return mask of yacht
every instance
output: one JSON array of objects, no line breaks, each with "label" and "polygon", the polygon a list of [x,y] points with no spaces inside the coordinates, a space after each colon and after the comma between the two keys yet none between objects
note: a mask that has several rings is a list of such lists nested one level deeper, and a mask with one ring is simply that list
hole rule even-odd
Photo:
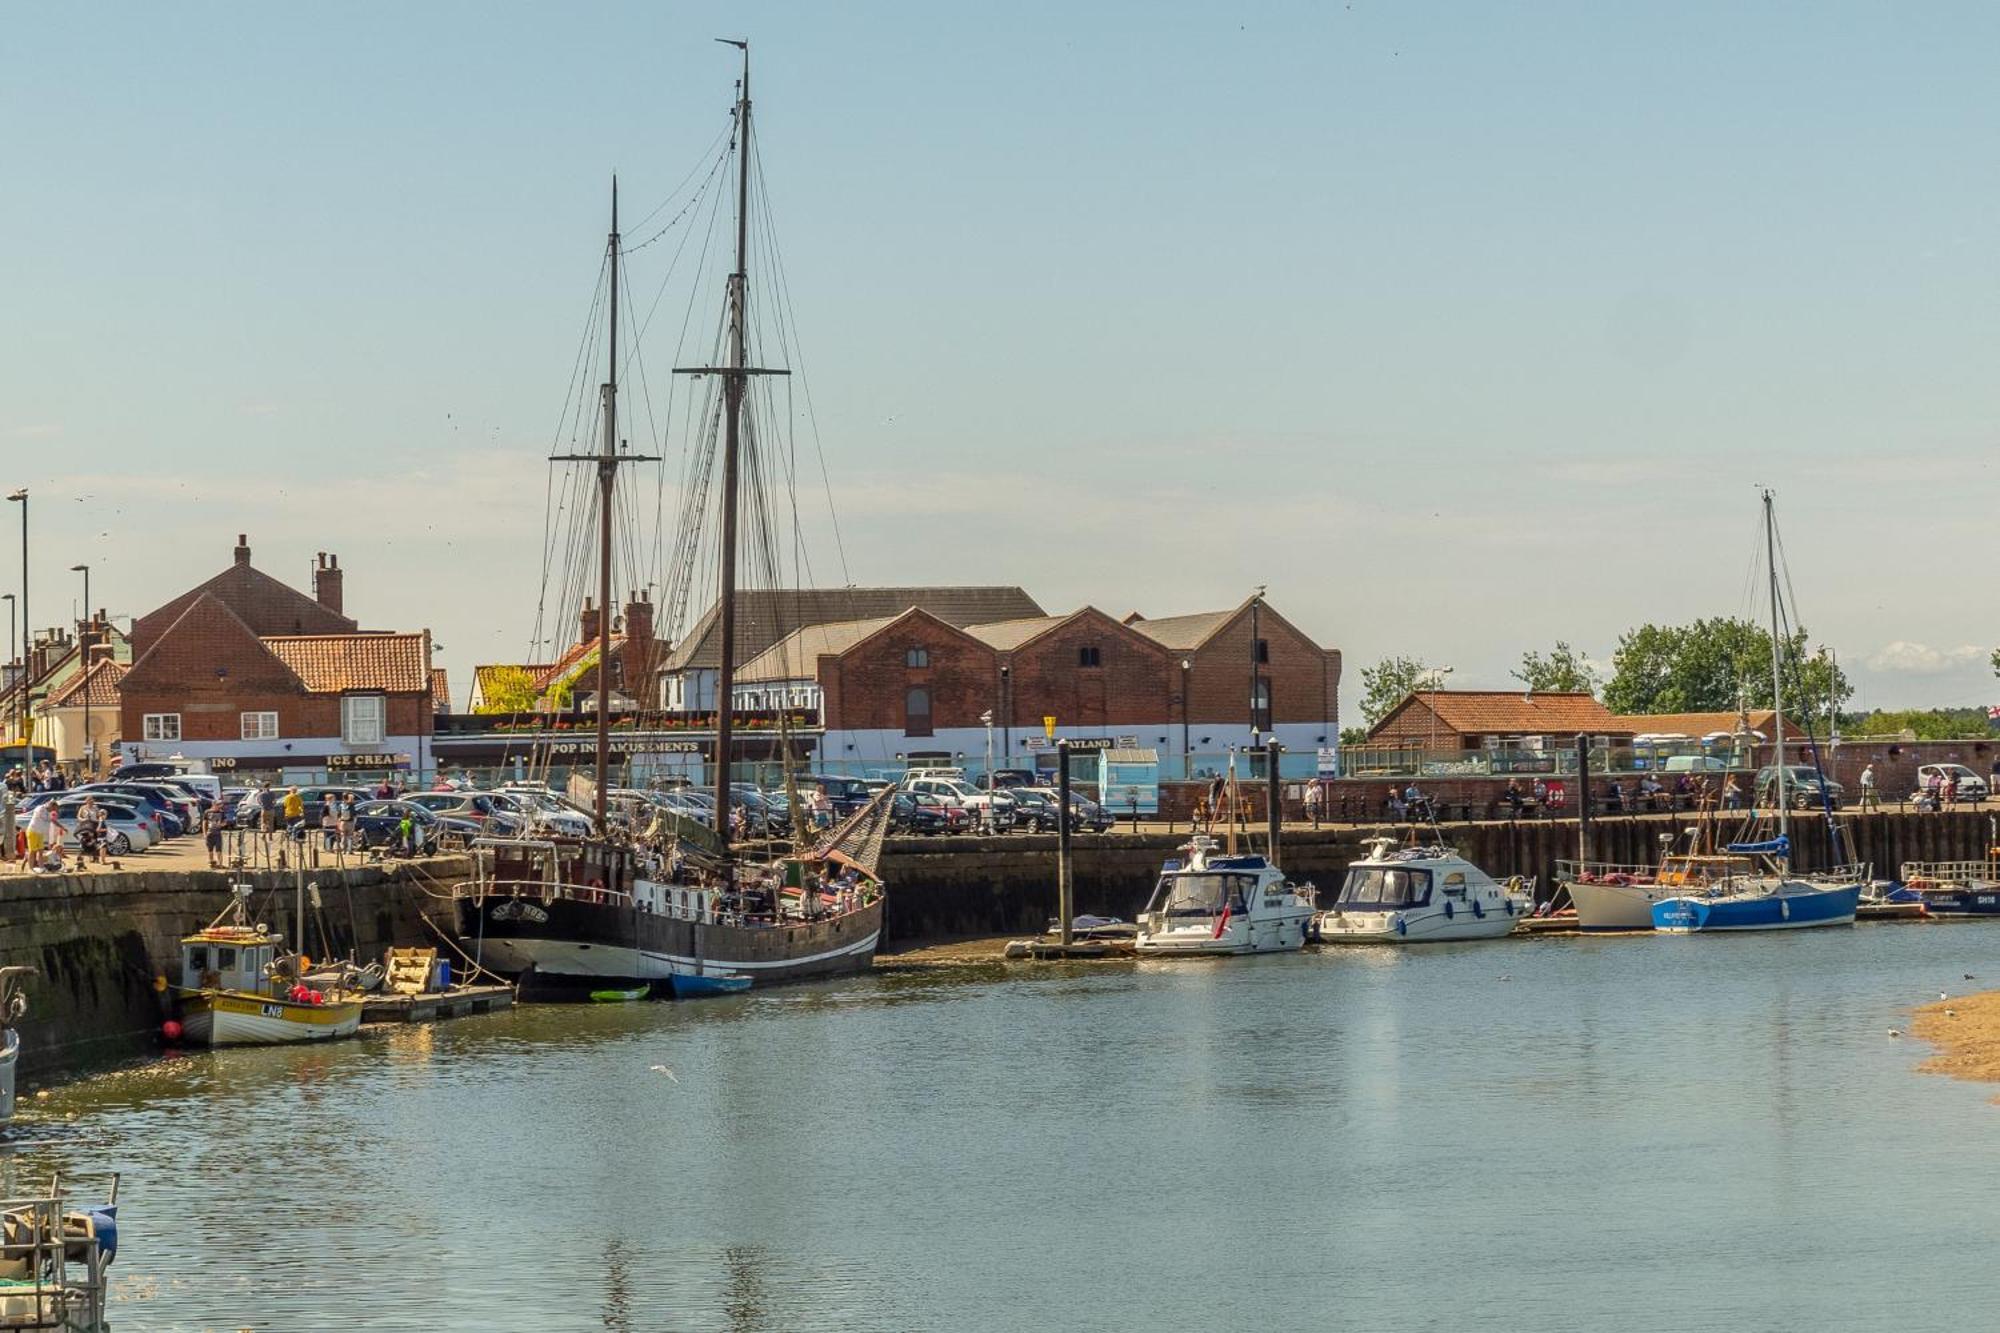
[{"label": "yacht", "polygon": [[1514,877],[1502,884],[1445,845],[1399,847],[1387,837],[1374,840],[1368,856],[1351,864],[1336,901],[1314,919],[1316,937],[1323,943],[1416,943],[1496,938],[1510,933],[1518,921],[1533,911],[1533,881]]},{"label": "yacht", "polygon": [[1183,848],[1185,860],[1168,860],[1145,912],[1139,916],[1135,947],[1142,954],[1175,955],[1236,955],[1300,950],[1313,912],[1312,886],[1295,884],[1263,855],[1222,853],[1213,838],[1198,834]]}]

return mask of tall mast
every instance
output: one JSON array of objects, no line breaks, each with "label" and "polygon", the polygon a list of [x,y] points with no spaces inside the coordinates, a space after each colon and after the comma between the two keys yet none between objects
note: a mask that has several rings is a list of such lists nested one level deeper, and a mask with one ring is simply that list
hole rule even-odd
[{"label": "tall mast", "polygon": [[598,471],[599,489],[599,600],[595,754],[594,813],[600,833],[607,829],[607,793],[609,774],[609,702],[610,660],[609,645],[612,610],[612,514],[617,466],[617,398],[620,247],[617,178],[612,180],[611,227],[607,244],[607,262],[609,266],[609,325],[607,379],[603,389],[603,441]]},{"label": "tall mast", "polygon": [[1763,491],[1767,545],[1772,647],[1772,671],[1776,768],[1775,797],[1778,808],[1779,836],[1787,842],[1787,852],[1779,861],[1781,873],[1788,869],[1789,806],[1784,738],[1779,601],[1779,582],[1775,558],[1775,523],[1772,491]]},{"label": "tall mast", "polygon": [[733,744],[733,689],[736,660],[737,547],[741,426],[749,376],[789,374],[787,370],[750,367],[746,356],[748,171],[751,143],[748,41],[718,38],[742,52],[742,70],[734,116],[738,163],[735,267],[727,282],[728,343],[722,367],[677,367],[677,373],[723,375],[725,404],[718,624],[720,644],[716,692],[717,729],[715,764],[716,833],[725,859],[729,851],[730,763]]},{"label": "tall mast", "polygon": [[618,220],[618,189],[615,175],[612,182],[611,223],[606,252],[609,271],[609,327],[607,376],[601,388],[602,434],[600,450],[593,454],[552,454],[551,461],[595,463],[598,477],[598,612],[593,811],[599,833],[607,831],[607,807],[610,763],[609,720],[611,668],[609,646],[612,611],[612,552],[613,508],[617,470],[625,463],[657,461],[656,457],[619,452],[617,410],[620,234]]},{"label": "tall mast", "polygon": [[720,568],[720,649],[717,692],[716,830],[725,855],[729,849],[731,804],[730,772],[733,738],[733,684],[735,665],[735,642],[740,421],[746,381],[745,310],[747,279],[747,173],[750,150],[750,97],[747,41],[730,42],[742,51],[742,68],[736,112],[738,170],[735,268],[728,282],[728,336]]}]

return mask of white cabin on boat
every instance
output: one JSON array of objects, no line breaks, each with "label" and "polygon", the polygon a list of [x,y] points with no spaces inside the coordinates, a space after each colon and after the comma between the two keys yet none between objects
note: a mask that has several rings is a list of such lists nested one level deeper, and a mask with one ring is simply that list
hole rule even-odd
[{"label": "white cabin on boat", "polygon": [[275,951],[274,938],[259,929],[240,927],[212,927],[182,940],[182,987],[190,991],[220,989],[254,993],[267,992]]},{"label": "white cabin on boat", "polygon": [[1478,939],[1507,935],[1533,908],[1533,883],[1516,877],[1503,885],[1448,846],[1397,847],[1387,838],[1375,841],[1368,857],[1352,863],[1336,901],[1315,919],[1318,938],[1325,943],[1354,942],[1393,943]]},{"label": "white cabin on boat", "polygon": [[1262,855],[1219,855],[1213,838],[1198,835],[1185,847],[1186,861],[1168,861],[1145,912],[1139,917],[1135,946],[1142,953],[1206,955],[1261,953],[1301,949],[1313,909],[1311,886],[1294,884]]}]

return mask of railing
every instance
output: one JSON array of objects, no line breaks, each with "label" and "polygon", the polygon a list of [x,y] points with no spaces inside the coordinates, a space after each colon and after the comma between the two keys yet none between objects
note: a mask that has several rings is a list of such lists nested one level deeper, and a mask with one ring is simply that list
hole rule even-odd
[{"label": "railing", "polygon": [[1966,886],[1977,882],[1993,882],[1996,877],[1996,867],[1992,861],[1954,861],[1950,862],[1907,862],[1902,867],[1902,876],[1905,883],[1913,886],[1921,882]]}]

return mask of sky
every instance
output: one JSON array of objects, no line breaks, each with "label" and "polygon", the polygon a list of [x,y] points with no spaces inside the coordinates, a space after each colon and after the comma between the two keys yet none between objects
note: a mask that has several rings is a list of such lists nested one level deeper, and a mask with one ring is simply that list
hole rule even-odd
[{"label": "sky", "polygon": [[[2000,328],[2000,177],[1993,169],[2000,6],[1968,3],[1401,3],[944,6],[858,3],[15,6],[0,51],[0,482],[30,488],[34,622],[70,614],[88,561],[97,603],[137,615],[223,568],[241,531],[262,569],[304,587],[315,551],[340,554],[349,611],[370,628],[432,628],[462,703],[471,664],[524,656],[540,601],[549,464],[598,272],[614,172],[630,218],[669,198],[727,123],[736,59],[714,36],[752,40],[758,134],[816,435],[832,484],[798,498],[819,582],[1018,582],[1047,606],[1163,615],[1239,603],[1252,589],[1344,658],[1350,715],[1362,667],[1394,653],[1454,666],[1453,687],[1507,687],[1520,654],[1566,640],[1602,662],[1635,624],[1764,612],[1754,590],[1759,486],[1775,488],[1801,621],[1841,658],[1864,708],[2000,702],[1990,667]],[[628,256],[633,289],[650,302],[665,273],[665,243]],[[0,588],[19,587],[18,509],[0,512]],[[665,394],[674,339],[661,335],[646,388]],[[668,479],[687,442],[670,431],[657,445]]]}]

